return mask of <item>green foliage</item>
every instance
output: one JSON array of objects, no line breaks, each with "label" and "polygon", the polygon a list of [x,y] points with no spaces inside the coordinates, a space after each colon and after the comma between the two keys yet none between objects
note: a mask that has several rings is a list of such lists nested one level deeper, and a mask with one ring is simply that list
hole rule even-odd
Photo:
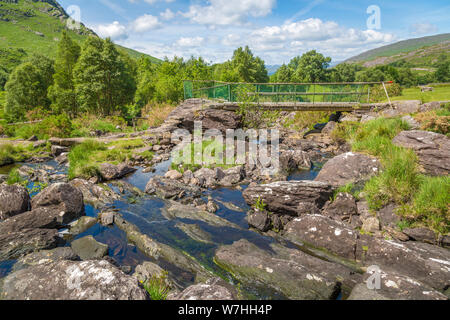
[{"label": "green foliage", "polygon": [[[75,146],[70,152],[68,156],[70,163],[68,174],[69,179],[73,179],[78,177],[88,179],[96,176],[100,177],[99,165],[103,163],[108,163],[117,164],[125,161],[133,157],[135,150],[144,146],[142,139],[132,139],[128,140],[119,140],[106,144],[93,140],[88,140],[79,145]],[[151,158],[152,154],[142,154],[146,156]]]},{"label": "green foliage", "polygon": [[412,201],[414,210],[414,219],[422,222],[426,225],[431,225],[436,230],[444,234],[448,234],[450,227],[450,177],[446,176],[438,177],[427,177],[423,176],[421,179],[421,183],[419,188]]},{"label": "green foliage", "polygon": [[39,123],[22,125],[15,126],[13,135],[18,138],[27,139],[33,136],[36,136],[40,139],[47,139],[51,137],[62,137],[60,138],[70,137],[73,129],[71,121],[66,114],[60,114],[47,117]]},{"label": "green foliage", "polygon": [[62,37],[58,45],[57,57],[55,63],[55,74],[53,75],[54,85],[49,87],[48,94],[52,102],[52,109],[57,113],[65,112],[73,116],[77,114],[78,109],[73,78],[73,71],[80,55],[80,46],[70,38],[67,32],[63,32]]},{"label": "green foliage", "polygon": [[349,183],[344,186],[342,186],[335,190],[332,200],[335,201],[336,198],[339,193],[347,193],[353,195],[357,200],[359,197],[359,196],[361,189],[360,187],[356,186],[352,183]]},{"label": "green foliage", "polygon": [[331,57],[326,57],[319,53],[313,50],[302,55],[298,61],[298,65],[294,73],[294,82],[318,82],[327,80],[327,69],[331,61]]},{"label": "green foliage", "polygon": [[[35,65],[30,62],[25,62],[25,63],[16,68],[10,76],[5,88],[7,92],[5,110],[7,118],[14,121],[19,120],[24,120],[27,111],[40,107],[48,105],[47,94],[47,90],[49,81],[47,72],[49,65],[46,63]],[[43,67],[45,69],[39,69],[39,66]]]},{"label": "green foliage", "polygon": [[17,169],[14,169],[9,172],[7,181],[5,182],[9,185],[17,184],[21,184],[21,186],[24,182],[24,180],[20,175]]},{"label": "green foliage", "polygon": [[[422,224],[440,232],[447,233],[449,226],[449,212],[448,208],[449,198],[449,181],[448,177],[435,178],[422,176],[419,172],[416,155],[413,150],[395,146],[391,140],[400,132],[408,129],[408,125],[400,119],[389,119],[382,118],[362,124],[358,123],[339,124],[333,133],[334,139],[342,139],[351,143],[353,151],[364,152],[380,158],[383,168],[380,174],[371,178],[365,185],[362,191],[372,210],[378,210],[392,201],[401,207],[398,213],[411,224]],[[347,185],[342,190],[350,190],[351,186]]]},{"label": "green foliage", "polygon": [[435,75],[436,81],[441,82],[450,82],[450,58],[448,58],[444,60],[439,62],[437,66],[438,66],[437,71],[436,69]]},{"label": "green foliage", "polygon": [[135,88],[134,80],[129,70],[126,69],[126,63],[109,38],[104,41],[98,38],[91,37],[85,42],[79,59],[74,70],[74,77],[75,89],[78,103],[83,111],[86,111],[99,114],[109,115],[118,110],[118,106],[131,103],[134,96]]},{"label": "green foliage", "polygon": [[253,207],[254,207],[255,210],[260,211],[265,211],[265,210],[267,206],[264,202],[264,200],[260,197],[258,197],[258,198]]},{"label": "green foliage", "polygon": [[263,83],[268,81],[269,77],[263,60],[259,57],[255,57],[247,45],[245,48],[240,47],[234,51],[232,59],[224,63],[225,64],[216,65],[214,69],[214,78],[222,81],[231,82]]},{"label": "green foliage", "polygon": [[167,282],[167,277],[168,273],[164,272],[163,274],[158,276],[154,275],[148,280],[144,283],[143,284],[144,289],[147,291],[150,296],[151,300],[166,300],[170,290],[170,287]]}]

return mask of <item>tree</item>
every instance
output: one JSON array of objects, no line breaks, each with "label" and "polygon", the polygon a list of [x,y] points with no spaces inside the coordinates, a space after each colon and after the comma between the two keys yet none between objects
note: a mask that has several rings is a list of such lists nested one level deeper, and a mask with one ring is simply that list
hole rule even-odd
[{"label": "tree", "polygon": [[285,64],[283,64],[277,71],[275,74],[274,81],[282,83],[291,82],[292,77],[293,73],[292,69],[287,65]]},{"label": "tree", "polygon": [[235,50],[231,62],[231,67],[234,71],[238,78],[239,82],[268,82],[268,76],[267,71],[265,67],[264,61],[258,57],[255,57],[247,45],[244,49],[241,47]]},{"label": "tree", "polygon": [[86,40],[77,63],[74,70],[74,76],[75,90],[77,97],[77,101],[83,110],[108,115],[119,109],[120,106],[126,105],[132,102],[135,94],[136,87],[132,72],[127,69],[127,64],[110,39],[103,40],[95,37],[91,37]]},{"label": "tree", "polygon": [[46,102],[46,92],[47,88],[43,85],[40,75],[36,67],[29,62],[19,65],[11,74],[5,88],[7,92],[6,96],[5,115],[8,120],[15,121],[25,120],[26,112],[40,106],[43,106]]},{"label": "tree", "polygon": [[387,78],[385,74],[380,70],[375,68],[369,68],[364,70],[357,73],[356,76],[356,81],[359,82],[376,82],[385,81]]},{"label": "tree", "polygon": [[331,57],[326,57],[319,53],[313,50],[302,55],[300,58],[296,57],[291,61],[290,65],[294,66],[297,65],[293,75],[293,81],[298,82],[315,82],[326,81],[327,75],[327,69],[331,61]]},{"label": "tree", "polygon": [[183,97],[184,93],[183,88],[183,83],[185,63],[182,58],[175,57],[171,61],[167,59],[159,66],[156,73],[155,82],[155,93],[154,100],[158,102],[165,102],[174,103],[180,101]]},{"label": "tree", "polygon": [[53,110],[58,113],[66,112],[70,115],[75,116],[78,111],[78,105],[75,92],[73,73],[76,64],[80,55],[81,48],[76,42],[71,39],[65,31],[64,31],[61,39],[58,45],[57,57],[55,63],[55,73],[53,76],[54,83],[50,88],[49,86],[48,94],[51,101]]},{"label": "tree", "polygon": [[139,57],[137,64],[137,87],[135,95],[135,102],[138,107],[143,107],[154,97],[155,91],[155,82],[156,66],[151,62],[150,58],[146,56]]},{"label": "tree", "polygon": [[362,69],[362,67],[356,64],[354,64],[342,63],[330,70],[330,80],[333,82],[354,82],[356,78],[356,73]]},{"label": "tree", "polygon": [[442,82],[450,82],[450,60],[448,59],[443,61],[442,61],[438,64],[437,65],[438,67],[435,73],[435,77],[437,81]]}]

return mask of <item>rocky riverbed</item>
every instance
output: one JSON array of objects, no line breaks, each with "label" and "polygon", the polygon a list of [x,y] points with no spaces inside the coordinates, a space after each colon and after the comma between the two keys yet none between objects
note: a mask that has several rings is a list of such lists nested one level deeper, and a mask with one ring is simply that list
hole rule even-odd
[{"label": "rocky riverbed", "polygon": [[[447,299],[450,295],[450,239],[448,235],[438,235],[426,228],[399,229],[395,206],[389,205],[377,212],[370,211],[365,201],[345,192],[335,194],[336,189],[349,183],[361,184],[384,169],[377,158],[349,151],[349,146],[335,144],[329,137],[331,122],[321,132],[304,137],[294,131],[282,130],[280,150],[281,172],[272,178],[260,173],[263,163],[226,168],[202,168],[180,172],[171,170],[170,152],[174,147],[168,133],[180,128],[192,130],[193,121],[202,120],[208,128],[235,129],[240,127],[240,119],[234,113],[202,110],[203,100],[188,100],[173,112],[161,127],[139,134],[156,156],[149,162],[137,157],[121,165],[103,164],[100,169],[101,178],[67,180],[67,153],[73,145],[81,143],[72,139],[52,139],[53,160],[37,163],[16,164],[19,174],[29,182],[29,187],[39,183],[48,185],[44,189],[31,192],[19,185],[0,184],[0,299],[150,299],[141,283],[167,272],[168,299]],[[416,150],[424,171],[434,175],[448,175],[449,139],[445,136],[416,130],[403,132],[394,139],[394,143]],[[374,275],[379,276],[380,286],[378,290],[370,290],[365,282]],[[356,119],[380,116],[376,113],[366,115],[353,115]],[[403,108],[381,111],[394,114]]]}]

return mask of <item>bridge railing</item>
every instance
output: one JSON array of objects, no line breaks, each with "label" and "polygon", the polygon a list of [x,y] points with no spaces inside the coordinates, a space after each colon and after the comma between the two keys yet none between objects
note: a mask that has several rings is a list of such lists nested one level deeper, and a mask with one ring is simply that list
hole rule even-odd
[{"label": "bridge railing", "polygon": [[236,83],[206,80],[184,80],[184,91],[185,99],[194,98],[201,98],[229,102],[236,102],[249,101],[257,103],[275,103],[324,104],[328,104],[332,105],[337,103],[356,104],[367,104],[371,103],[371,88],[375,85],[385,84],[382,82],[352,82],[330,83]]}]

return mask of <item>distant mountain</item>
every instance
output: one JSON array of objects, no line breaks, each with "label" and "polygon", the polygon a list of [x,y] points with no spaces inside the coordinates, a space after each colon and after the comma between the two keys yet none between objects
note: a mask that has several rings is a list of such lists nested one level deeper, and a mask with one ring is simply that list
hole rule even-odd
[{"label": "distant mountain", "polygon": [[268,74],[269,76],[275,74],[277,71],[281,66],[282,65],[266,65],[266,70],[267,68]]},{"label": "distant mountain", "polygon": [[[71,37],[81,44],[88,36],[97,36],[92,30],[81,24],[79,29],[69,30],[67,26],[68,15],[63,8],[57,1],[51,0],[0,0],[0,65],[10,71],[22,61],[27,56],[34,53],[40,53],[53,58],[56,56],[56,48],[62,31],[67,30]],[[138,57],[144,54],[131,49],[121,47],[117,45],[118,48],[127,52],[134,57]],[[161,60],[151,57],[152,60],[156,62]]]},{"label": "distant mountain", "polygon": [[450,33],[412,39],[402,41],[365,52],[347,60],[344,62],[351,63],[357,63],[369,67],[379,65],[383,65],[395,63],[399,64],[404,63],[411,67],[429,67],[436,63],[439,56],[443,54],[449,56],[450,56]]}]

